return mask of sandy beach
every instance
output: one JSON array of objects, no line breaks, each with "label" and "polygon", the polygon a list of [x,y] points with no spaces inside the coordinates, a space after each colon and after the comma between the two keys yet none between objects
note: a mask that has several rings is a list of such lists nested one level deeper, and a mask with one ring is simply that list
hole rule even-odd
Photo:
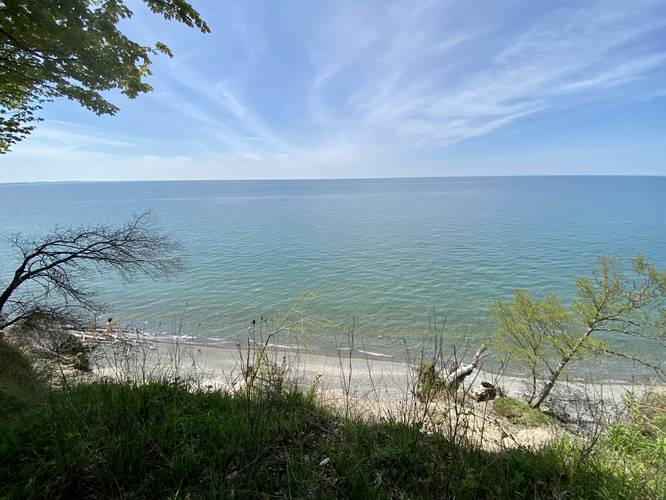
[{"label": "sandy beach", "polygon": [[[396,408],[412,398],[421,358],[403,362],[375,357],[367,354],[342,350],[336,355],[327,355],[304,348],[296,349],[277,346],[266,348],[267,359],[284,371],[285,378],[295,383],[303,390],[316,389],[321,398],[336,405],[346,395],[364,412],[369,411],[380,414],[391,408]],[[227,389],[239,387],[243,378],[243,369],[256,353],[246,348],[236,348],[162,341],[145,343],[134,347],[130,355],[112,346],[106,346],[98,364],[97,374],[111,377],[176,375],[211,388]],[[664,385],[594,381],[588,382],[561,380],[553,392],[550,405],[569,412],[580,413],[580,405],[603,404],[610,408],[620,408],[627,393],[640,394],[649,389],[663,391]],[[502,389],[505,395],[520,398],[527,387],[527,379],[494,372],[484,368],[482,359],[479,368],[465,379],[464,386],[472,395],[482,382],[489,382]]]}]

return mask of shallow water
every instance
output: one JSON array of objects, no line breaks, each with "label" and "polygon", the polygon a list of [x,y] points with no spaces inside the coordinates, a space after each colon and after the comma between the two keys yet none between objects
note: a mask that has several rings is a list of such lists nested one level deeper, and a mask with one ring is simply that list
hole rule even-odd
[{"label": "shallow water", "polygon": [[[446,342],[475,344],[488,339],[494,328],[490,310],[494,299],[510,297],[515,288],[527,288],[539,296],[553,292],[570,301],[574,294],[573,279],[587,273],[600,253],[630,256],[639,251],[663,268],[666,264],[666,177],[508,177],[313,181],[234,181],[24,184],[0,185],[0,234],[15,232],[38,235],[58,224],[120,223],[134,213],[152,209],[160,227],[185,245],[186,271],[172,279],[155,281],[140,279],[127,285],[112,277],[94,280],[100,299],[109,304],[109,316],[155,331],[172,331],[187,305],[185,333],[203,340],[237,338],[254,318],[273,317],[293,306],[303,291],[315,296],[301,306],[307,321],[301,325],[311,344],[332,349],[355,318],[356,343],[367,351],[392,356],[418,346],[429,335],[427,323],[434,310],[447,317]],[[0,247],[0,275],[3,280],[12,272],[16,257],[6,245]],[[642,345],[628,340],[635,352],[648,350]],[[632,369],[627,363],[618,365],[626,376]]]}]

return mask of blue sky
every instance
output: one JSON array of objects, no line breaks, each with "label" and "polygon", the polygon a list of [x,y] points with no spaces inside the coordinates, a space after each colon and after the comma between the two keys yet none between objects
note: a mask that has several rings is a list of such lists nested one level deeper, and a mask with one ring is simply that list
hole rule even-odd
[{"label": "blue sky", "polygon": [[209,36],[151,15],[135,2],[135,17],[122,28],[129,36],[148,44],[160,39],[172,48],[175,58],[157,57],[150,80],[156,91],[130,101],[113,92],[108,97],[122,109],[116,117],[98,117],[65,100],[49,104],[44,110],[45,120],[34,135],[0,158],[0,181],[285,178],[578,174],[631,174],[666,175],[666,2],[633,0],[588,2],[478,1],[238,1],[193,1],[213,30]]}]

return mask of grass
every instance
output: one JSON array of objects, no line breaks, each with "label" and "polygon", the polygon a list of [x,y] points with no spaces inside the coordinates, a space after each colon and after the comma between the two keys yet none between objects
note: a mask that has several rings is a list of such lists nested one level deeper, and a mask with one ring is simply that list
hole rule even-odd
[{"label": "grass", "polygon": [[[638,439],[633,435],[610,434],[608,448],[591,454],[571,440],[562,440],[537,451],[515,449],[492,453],[460,442],[454,443],[437,433],[422,433],[417,423],[407,425],[394,421],[368,421],[342,417],[320,405],[314,394],[287,389],[230,394],[195,388],[178,379],[143,384],[102,382],[45,390],[40,398],[26,399],[19,407],[0,406],[0,498],[178,498],[505,498],[657,498],[666,491],[637,473],[641,465],[651,472],[659,463],[644,464],[643,457],[655,449],[627,450]],[[28,367],[11,351],[1,351],[0,367],[10,360],[17,363],[17,375]],[[635,465],[632,470],[619,466],[618,457]],[[17,380],[4,376],[0,381],[16,388]]]},{"label": "grass", "polygon": [[610,426],[605,443],[609,458],[611,463],[619,464],[625,468],[625,475],[635,483],[643,483],[645,488],[649,490],[662,492],[662,498],[666,498],[666,431],[666,394],[659,394],[649,391],[640,398],[631,397],[628,402],[631,415],[630,421],[626,423],[616,423]]},{"label": "grass", "polygon": [[29,402],[33,401],[44,393],[46,387],[41,375],[35,369],[31,361],[20,349],[0,338],[0,407],[13,410],[18,408]]},{"label": "grass", "polygon": [[557,446],[536,454],[518,449],[494,455],[477,449],[455,447],[440,435],[419,434],[413,427],[393,422],[369,423],[358,420],[344,421],[319,406],[313,398],[298,392],[285,392],[277,397],[243,397],[204,391],[192,391],[180,382],[160,382],[139,386],[109,383],[82,385],[52,393],[47,403],[27,410],[19,416],[3,414],[0,442],[0,495],[12,498],[41,497],[168,497],[178,495],[197,497],[221,496],[256,497],[266,492],[279,497],[343,497],[376,498],[398,495],[431,497],[509,497],[520,491],[550,498],[552,492],[588,492],[598,486],[627,490],[618,480],[597,470],[592,462],[586,462],[579,456],[566,457]]},{"label": "grass", "polygon": [[503,397],[494,401],[494,409],[495,413],[507,419],[511,422],[517,425],[527,427],[539,427],[551,423],[551,419],[539,410],[531,408],[527,403],[513,398]]}]

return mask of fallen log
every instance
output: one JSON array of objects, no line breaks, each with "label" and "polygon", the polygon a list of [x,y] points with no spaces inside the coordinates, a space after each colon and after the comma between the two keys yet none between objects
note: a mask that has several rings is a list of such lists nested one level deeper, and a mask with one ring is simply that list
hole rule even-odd
[{"label": "fallen log", "polygon": [[448,387],[456,387],[463,382],[465,378],[471,374],[477,366],[483,353],[487,350],[486,346],[482,344],[476,352],[472,362],[469,364],[459,366],[448,375],[445,380],[445,385]]}]

